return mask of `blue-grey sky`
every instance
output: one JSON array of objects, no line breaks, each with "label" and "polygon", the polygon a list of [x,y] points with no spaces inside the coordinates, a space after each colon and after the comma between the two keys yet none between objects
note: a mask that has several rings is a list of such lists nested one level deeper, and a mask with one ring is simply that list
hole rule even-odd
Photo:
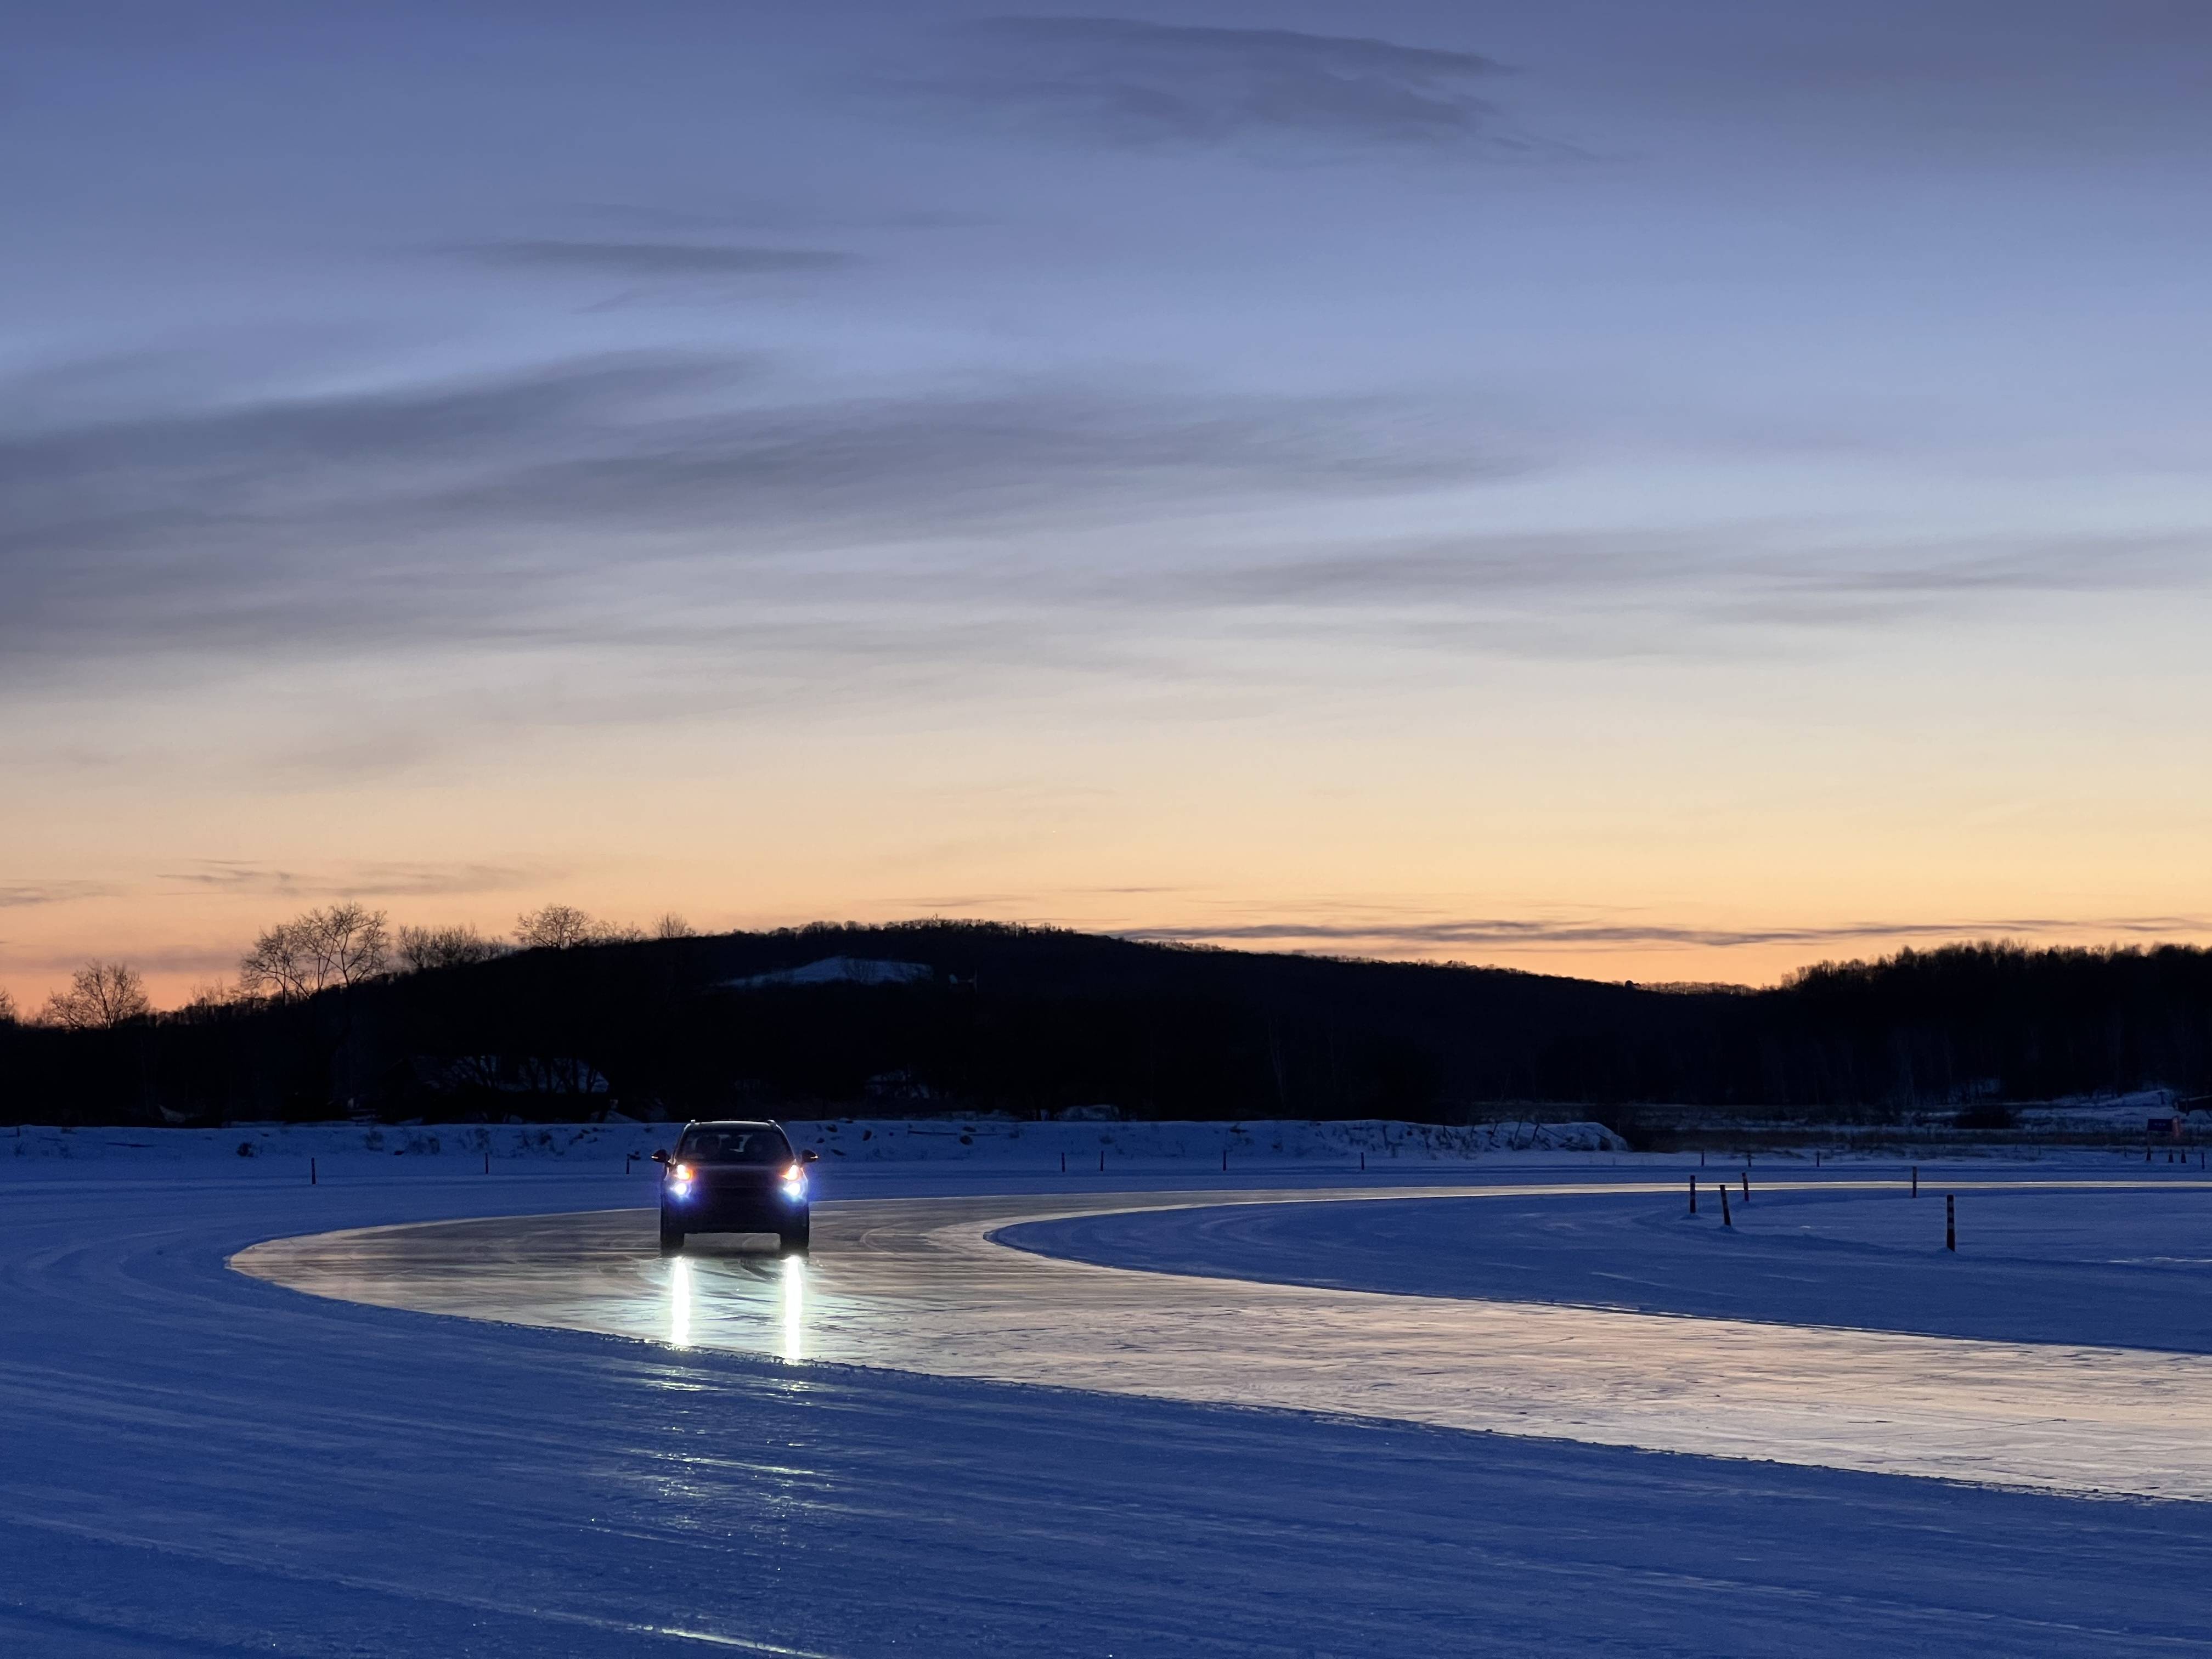
[{"label": "blue-grey sky", "polygon": [[544,897],[721,925],[945,912],[1656,977],[1764,978],[1796,961],[1960,933],[2143,939],[2212,934],[2205,744],[2207,106],[2212,13],[2187,4],[1890,0],[1826,12],[1752,3],[1194,4],[1149,14],[938,5],[86,3],[26,10],[0,77],[0,981],[29,994],[93,951],[143,962],[173,987],[215,974],[258,925],[330,893],[496,927]]}]

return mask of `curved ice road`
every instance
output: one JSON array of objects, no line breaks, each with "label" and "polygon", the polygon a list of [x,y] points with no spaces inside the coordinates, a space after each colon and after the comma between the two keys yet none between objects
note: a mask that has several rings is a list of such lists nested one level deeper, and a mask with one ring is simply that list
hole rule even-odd
[{"label": "curved ice road", "polygon": [[1452,1300],[1132,1271],[1047,1257],[994,1243],[991,1233],[1018,1222],[1131,1211],[1252,1203],[1622,1194],[1615,1185],[1521,1185],[1363,1191],[878,1200],[817,1205],[812,1259],[780,1259],[709,1242],[673,1259],[658,1255],[651,1212],[618,1211],[362,1229],[260,1243],[232,1258],[240,1271],[312,1294],[394,1308],[627,1336],[685,1346],[1183,1401],[1279,1407],[1644,1449],[2073,1492],[2212,1500],[2212,1356],[1945,1338],[1517,1303]]}]

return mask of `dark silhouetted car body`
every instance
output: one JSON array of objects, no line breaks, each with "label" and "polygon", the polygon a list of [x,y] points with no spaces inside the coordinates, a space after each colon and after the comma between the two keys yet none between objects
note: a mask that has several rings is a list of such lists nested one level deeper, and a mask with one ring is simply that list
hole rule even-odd
[{"label": "dark silhouetted car body", "polygon": [[686,1235],[696,1232],[775,1233],[785,1250],[806,1249],[811,1235],[811,1179],[806,1166],[816,1155],[797,1153],[782,1127],[771,1121],[717,1121],[687,1123],[673,1153],[657,1152],[653,1157],[663,1164],[659,1212],[661,1243],[665,1249],[680,1249]]}]

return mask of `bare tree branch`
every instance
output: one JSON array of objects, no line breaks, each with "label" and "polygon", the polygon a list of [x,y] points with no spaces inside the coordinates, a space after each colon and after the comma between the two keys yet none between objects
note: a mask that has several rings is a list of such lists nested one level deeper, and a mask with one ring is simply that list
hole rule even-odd
[{"label": "bare tree branch", "polygon": [[524,949],[543,948],[564,949],[608,940],[611,930],[578,907],[550,902],[539,909],[517,917],[516,942]]},{"label": "bare tree branch", "polygon": [[94,961],[76,971],[70,988],[50,996],[43,1018],[49,1023],[76,1030],[111,1029],[129,1020],[150,1015],[152,1008],[140,974],[125,963]]},{"label": "bare tree branch", "polygon": [[281,1000],[298,1000],[333,987],[349,988],[384,971],[390,949],[386,913],[345,900],[321,909],[311,910],[264,932],[240,963],[240,988]]},{"label": "bare tree branch", "polygon": [[402,927],[398,933],[398,952],[406,969],[412,972],[466,965],[488,960],[504,953],[509,947],[499,941],[484,938],[471,924],[434,927]]}]

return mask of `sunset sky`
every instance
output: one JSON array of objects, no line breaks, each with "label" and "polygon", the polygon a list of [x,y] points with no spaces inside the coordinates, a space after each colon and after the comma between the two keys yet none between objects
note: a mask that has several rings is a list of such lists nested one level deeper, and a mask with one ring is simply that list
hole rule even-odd
[{"label": "sunset sky", "polygon": [[2212,939],[2212,7],[2142,0],[1880,0],[1825,9],[1737,0],[1203,4],[1132,12],[690,0],[398,0],[383,5],[82,0],[19,12],[0,98],[0,981],[31,1008],[88,956],[139,964],[163,1003],[227,975],[258,927],[336,896],[496,933],[548,899],[640,922],[672,908],[707,928],[943,914],[1269,947],[1457,959],[1617,979],[1770,981],[1798,963],[1965,936],[2132,942]]}]

